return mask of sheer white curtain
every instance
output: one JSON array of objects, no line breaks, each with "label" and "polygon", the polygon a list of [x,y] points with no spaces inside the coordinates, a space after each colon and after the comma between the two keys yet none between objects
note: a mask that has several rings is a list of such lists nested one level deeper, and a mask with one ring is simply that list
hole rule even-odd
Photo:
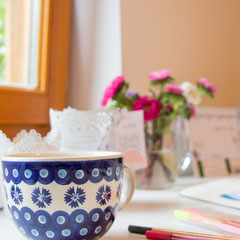
[{"label": "sheer white curtain", "polygon": [[121,61],[121,28],[120,5],[120,0],[73,0],[71,37],[70,50],[69,88],[68,89],[68,105],[80,109],[95,109],[100,107],[100,103],[103,92],[108,83],[117,75],[121,73],[122,64]]}]

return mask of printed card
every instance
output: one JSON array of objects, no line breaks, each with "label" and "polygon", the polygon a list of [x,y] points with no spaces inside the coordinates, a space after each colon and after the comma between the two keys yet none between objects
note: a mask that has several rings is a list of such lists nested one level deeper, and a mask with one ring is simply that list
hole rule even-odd
[{"label": "printed card", "polygon": [[147,165],[146,149],[145,145],[144,126],[143,111],[133,111],[129,112],[125,110],[120,111],[115,111],[113,118],[113,122],[105,134],[103,139],[99,148],[101,150],[115,151],[119,151],[124,153],[124,164],[130,168],[134,171],[136,170],[145,168]]},{"label": "printed card", "polygon": [[190,130],[192,143],[194,150],[195,159],[196,159],[194,168],[197,176],[204,177],[209,177],[224,176],[236,173],[239,171],[239,165],[237,159],[240,160],[240,143],[238,117],[237,109],[231,108],[198,108],[196,117],[190,121]]}]

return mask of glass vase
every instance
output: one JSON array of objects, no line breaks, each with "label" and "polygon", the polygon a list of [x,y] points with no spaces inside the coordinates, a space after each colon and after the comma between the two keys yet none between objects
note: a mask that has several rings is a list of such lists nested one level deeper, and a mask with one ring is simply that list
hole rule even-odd
[{"label": "glass vase", "polygon": [[138,188],[149,189],[164,189],[170,187],[176,180],[179,176],[187,170],[193,157],[189,131],[188,124],[187,120],[179,117],[172,123],[170,130],[163,134],[159,134],[157,139],[152,138],[152,133],[153,125],[151,122],[146,126],[145,133],[147,149],[148,167],[144,169],[137,171],[136,176],[136,182]]}]

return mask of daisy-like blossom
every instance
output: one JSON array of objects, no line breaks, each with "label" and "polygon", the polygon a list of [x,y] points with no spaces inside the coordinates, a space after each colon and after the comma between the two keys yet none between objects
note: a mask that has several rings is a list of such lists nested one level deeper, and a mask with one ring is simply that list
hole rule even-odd
[{"label": "daisy-like blossom", "polygon": [[149,74],[149,76],[148,76],[151,80],[156,81],[161,81],[166,79],[170,76],[171,72],[171,70],[167,69],[163,69],[161,70],[155,71]]},{"label": "daisy-like blossom", "polygon": [[111,187],[107,185],[104,185],[100,186],[97,192],[96,196],[96,200],[101,206],[106,205],[107,202],[109,202],[112,194]]},{"label": "daisy-like blossom", "polygon": [[213,93],[217,91],[216,90],[215,86],[211,83],[205,78],[199,78],[198,83],[199,83],[204,87]]},{"label": "daisy-like blossom", "polygon": [[77,186],[76,192],[74,188],[75,187],[70,187],[65,194],[64,201],[65,199],[66,204],[67,204],[73,208],[79,207],[79,203],[80,204],[82,205],[85,202],[86,198],[86,194],[84,190],[85,189],[79,188]]},{"label": "daisy-like blossom", "polygon": [[40,208],[46,208],[46,205],[50,206],[52,202],[52,196],[49,190],[48,190],[44,188],[40,189],[40,187],[36,187],[36,189],[35,187],[32,193],[32,199],[33,203],[37,205]]},{"label": "daisy-like blossom", "polygon": [[12,185],[11,190],[10,188],[10,193],[11,197],[15,204],[20,205],[23,201],[23,195],[22,191],[18,186]]},{"label": "daisy-like blossom", "polygon": [[135,91],[129,91],[127,92],[126,92],[125,96],[130,98],[134,96],[140,97],[139,96],[139,94]]},{"label": "daisy-like blossom", "polygon": [[147,96],[143,96],[145,97],[139,97],[136,101],[133,106],[133,110],[143,110],[144,112],[144,119],[146,122],[152,120],[156,119],[159,115],[160,112],[162,108],[162,106],[156,99],[152,99]]},{"label": "daisy-like blossom", "polygon": [[164,87],[166,88],[164,88],[166,92],[175,94],[179,95],[183,95],[184,91],[180,88],[178,84],[171,84],[166,86]]},{"label": "daisy-like blossom", "polygon": [[102,107],[103,106],[106,106],[109,99],[113,98],[115,94],[121,85],[123,84],[125,77],[126,76],[122,75],[117,77],[116,77],[105,90],[103,98],[101,102]]},{"label": "daisy-like blossom", "polygon": [[183,82],[180,86],[180,87],[183,91],[183,94],[186,98],[188,102],[189,103],[195,106],[199,105],[201,102],[201,96],[200,92],[197,87],[189,82]]},{"label": "daisy-like blossom", "polygon": [[188,106],[188,107],[190,111],[191,118],[195,117],[196,115],[196,111],[194,107],[195,106],[189,105]]}]

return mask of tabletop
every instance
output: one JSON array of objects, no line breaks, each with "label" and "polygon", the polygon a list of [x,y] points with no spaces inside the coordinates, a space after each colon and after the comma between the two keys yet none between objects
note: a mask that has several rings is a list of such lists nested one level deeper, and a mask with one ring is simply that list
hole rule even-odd
[{"label": "tabletop", "polygon": [[[142,235],[128,233],[128,225],[134,225],[173,229],[214,234],[223,234],[206,228],[191,224],[182,222],[174,219],[173,214],[173,210],[181,208],[206,208],[227,213],[229,214],[240,215],[238,210],[215,205],[210,203],[190,199],[180,196],[179,191],[185,184],[180,184],[169,190],[159,191],[141,190],[137,189],[134,194],[132,200],[123,210],[119,212],[113,225],[107,234],[101,239],[106,240],[120,240],[127,239],[131,240],[144,239],[146,238]],[[0,213],[0,239],[6,240],[26,240],[17,230],[13,224],[10,215],[3,209]]]}]

